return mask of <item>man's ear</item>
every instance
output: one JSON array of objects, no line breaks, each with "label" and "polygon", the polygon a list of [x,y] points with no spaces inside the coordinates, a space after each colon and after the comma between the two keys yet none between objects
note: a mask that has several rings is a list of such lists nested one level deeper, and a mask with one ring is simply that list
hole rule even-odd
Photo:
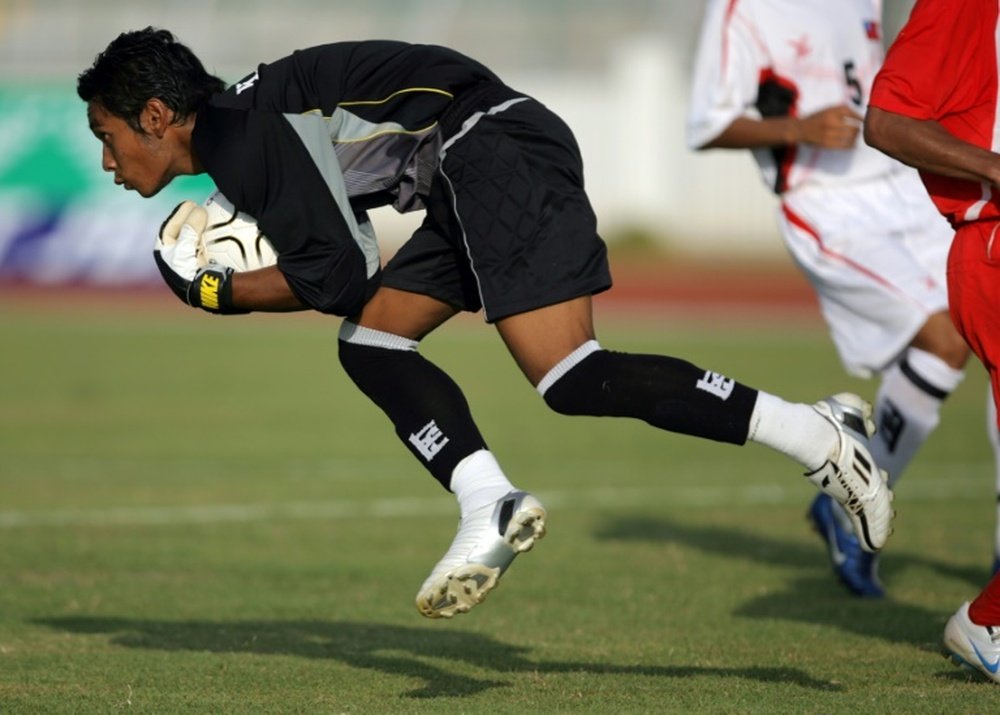
[{"label": "man's ear", "polygon": [[159,138],[163,138],[164,134],[174,119],[174,112],[161,99],[153,97],[147,101],[140,117],[140,123],[144,131]]}]

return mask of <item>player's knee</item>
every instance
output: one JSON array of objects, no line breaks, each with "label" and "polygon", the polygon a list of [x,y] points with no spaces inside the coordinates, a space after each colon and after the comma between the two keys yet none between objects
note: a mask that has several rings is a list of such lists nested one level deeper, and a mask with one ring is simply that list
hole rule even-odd
[{"label": "player's knee", "polygon": [[362,345],[342,340],[338,340],[338,357],[342,367],[349,376],[356,380],[367,372],[366,367],[370,367],[372,354],[377,352],[370,346]]},{"label": "player's knee", "polygon": [[952,323],[949,315],[945,310],[931,316],[918,332],[911,343],[911,346],[935,356],[953,369],[963,369],[970,355],[970,350],[967,344]]},{"label": "player's knee", "polygon": [[584,415],[593,414],[596,400],[595,391],[599,392],[599,386],[608,374],[607,363],[608,353],[603,350],[597,350],[584,358],[563,374],[542,392],[543,399],[550,408],[558,413],[566,415]]},{"label": "player's knee", "polygon": [[970,355],[970,350],[967,344],[964,340],[959,339],[950,343],[944,348],[940,354],[941,359],[954,369],[959,370],[964,369]]},{"label": "player's knee", "polygon": [[346,373],[358,384],[372,380],[378,380],[379,375],[392,368],[396,363],[406,363],[412,360],[411,356],[416,355],[417,341],[400,336],[359,326],[349,321],[344,321],[339,335],[338,346],[338,358]]}]

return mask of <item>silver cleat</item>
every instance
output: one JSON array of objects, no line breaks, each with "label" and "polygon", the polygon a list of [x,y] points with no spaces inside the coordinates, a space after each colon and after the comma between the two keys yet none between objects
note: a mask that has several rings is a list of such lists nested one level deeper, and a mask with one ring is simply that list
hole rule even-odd
[{"label": "silver cleat", "polygon": [[450,618],[457,614],[464,613],[483,601],[518,554],[528,551],[545,535],[546,510],[535,497],[523,491],[512,491],[496,502],[468,515],[460,521],[458,532],[449,550],[434,568],[420,589],[416,598],[417,609],[425,616],[431,618]]},{"label": "silver cleat", "polygon": [[876,465],[869,451],[868,441],[875,431],[871,404],[856,395],[844,393],[823,399],[812,407],[836,428],[839,438],[839,448],[836,455],[815,471],[804,475],[821,490],[841,504],[850,519],[861,548],[873,554],[883,547],[892,531],[891,523],[894,516],[892,506],[893,494],[887,483],[887,473]]}]

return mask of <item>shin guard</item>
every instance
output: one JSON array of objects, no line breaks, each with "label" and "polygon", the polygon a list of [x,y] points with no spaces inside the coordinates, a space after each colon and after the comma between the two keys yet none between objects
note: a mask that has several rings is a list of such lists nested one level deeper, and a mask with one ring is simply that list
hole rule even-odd
[{"label": "shin guard", "polygon": [[467,401],[457,384],[443,371],[418,353],[414,348],[390,348],[346,341],[342,338],[339,344],[340,362],[351,379],[389,418],[402,442],[447,490],[450,485],[452,472],[460,461],[477,450],[487,447],[473,419]]},{"label": "shin guard", "polygon": [[543,379],[545,401],[556,412],[571,415],[635,417],[664,430],[735,444],[743,444],[747,440],[750,419],[758,392],[719,374],[701,369],[688,362],[668,356],[629,354],[597,349],[590,352],[568,370],[557,366],[561,373],[554,381]]}]

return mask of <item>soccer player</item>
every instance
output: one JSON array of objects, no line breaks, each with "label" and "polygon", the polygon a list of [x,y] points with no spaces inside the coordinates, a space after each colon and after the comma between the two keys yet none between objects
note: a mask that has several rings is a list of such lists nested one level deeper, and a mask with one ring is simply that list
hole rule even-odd
[{"label": "soccer player", "polygon": [[[697,52],[688,121],[688,145],[694,149],[750,149],[765,182],[779,197],[778,224],[789,253],[812,285],[846,372],[859,377],[881,377],[875,403],[876,434],[871,441],[872,455],[894,483],[938,424],[943,401],[962,381],[969,350],[948,317],[945,267],[952,232],[921,188],[918,173],[860,142],[859,135],[871,85],[883,58],[880,0],[803,0],[792,3],[775,0],[709,0]],[[885,595],[878,573],[878,556],[862,550],[840,508],[822,493],[811,504],[807,516],[826,543],[833,570],[850,592],[870,598]]]},{"label": "soccer player", "polygon": [[[453,543],[418,591],[417,607],[426,617],[450,617],[479,604],[518,554],[544,535],[546,512],[537,498],[513,486],[488,448],[456,383],[417,351],[422,338],[459,312],[483,309],[520,368],[550,408],[562,414],[633,417],[665,430],[736,444],[752,441],[777,449],[803,466],[811,482],[846,506],[867,550],[881,549],[891,530],[891,491],[867,449],[872,407],[854,395],[839,395],[811,405],[790,403],[674,357],[613,353],[596,341],[590,297],[612,285],[605,251],[583,185],[581,156],[569,127],[540,103],[507,86],[489,68],[448,48],[383,41],[344,42],[305,49],[260,67],[227,89],[171,32],[148,28],[119,35],[77,80],[93,133],[102,143],[102,164],[118,184],[149,198],[178,175],[206,172],[237,207],[255,218],[278,252],[277,265],[242,273],[212,265],[198,269],[193,248],[205,226],[205,209],[190,202],[181,203],[162,228],[153,254],[167,284],[189,305],[216,313],[310,309],[346,317],[340,330],[339,361],[360,390],[385,412],[405,446],[458,501],[461,522]],[[383,268],[365,211],[390,204],[400,211],[425,209],[424,222]]]},{"label": "soccer player", "polygon": [[[937,207],[955,229],[948,265],[948,288],[952,320],[989,372],[994,400],[1000,399],[1000,266],[995,238],[1000,224],[1000,154],[1000,115],[998,111],[998,3],[994,0],[917,0],[909,20],[889,50],[884,65],[874,83],[864,130],[866,142],[920,170],[923,182]],[[974,667],[996,682],[1000,682],[1000,575],[996,575],[971,603],[965,602],[946,624],[944,644],[956,661]]]}]

